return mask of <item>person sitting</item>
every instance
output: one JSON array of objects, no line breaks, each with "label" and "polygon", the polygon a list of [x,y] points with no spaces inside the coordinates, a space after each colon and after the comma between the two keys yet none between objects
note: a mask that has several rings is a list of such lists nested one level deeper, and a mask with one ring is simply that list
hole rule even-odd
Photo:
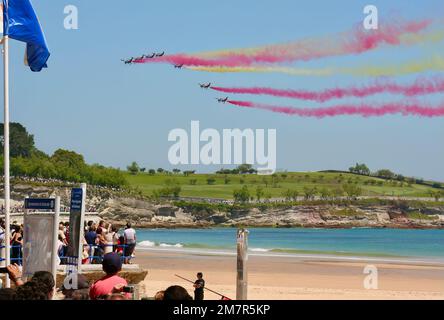
[{"label": "person sitting", "polygon": [[104,277],[96,281],[91,287],[89,293],[91,299],[96,301],[99,297],[108,295],[108,294],[112,293],[114,288],[119,285],[122,287],[127,285],[127,281],[124,279],[118,276],[118,272],[122,269],[122,263],[121,258],[117,253],[112,252],[107,254],[103,257],[102,266],[103,270],[106,274]]},{"label": "person sitting", "polygon": [[154,300],[159,301],[164,300],[164,295],[165,291],[164,290],[160,290],[162,291],[159,291],[155,294],[154,299]]},{"label": "person sitting", "polygon": [[193,300],[191,296],[188,293],[186,289],[182,287],[177,285],[174,285],[169,287],[165,290],[163,300]]},{"label": "person sitting", "polygon": [[35,272],[31,279],[31,281],[38,281],[42,283],[46,288],[46,291],[48,295],[49,301],[53,298],[55,291],[55,284],[54,277],[52,273],[47,271],[37,271],[39,272]]},{"label": "person sitting", "polygon": [[52,300],[54,295],[54,290],[55,284],[53,275],[49,272],[45,271],[39,271],[34,274],[30,281],[23,284],[19,284],[16,289],[16,293],[15,300]]}]

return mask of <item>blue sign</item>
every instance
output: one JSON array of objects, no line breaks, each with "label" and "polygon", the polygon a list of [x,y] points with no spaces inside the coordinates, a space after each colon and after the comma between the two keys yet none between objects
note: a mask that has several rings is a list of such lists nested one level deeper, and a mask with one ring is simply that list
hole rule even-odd
[{"label": "blue sign", "polygon": [[54,210],[55,206],[55,199],[51,198],[26,198],[25,201],[25,209],[38,210]]},{"label": "blue sign", "polygon": [[82,208],[83,196],[83,189],[81,188],[73,188],[71,194],[71,200],[70,211],[73,212],[81,212]]}]

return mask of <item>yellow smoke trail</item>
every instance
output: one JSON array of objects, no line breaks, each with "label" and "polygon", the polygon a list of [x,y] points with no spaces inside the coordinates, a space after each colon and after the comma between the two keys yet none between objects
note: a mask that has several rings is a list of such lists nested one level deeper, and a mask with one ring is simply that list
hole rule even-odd
[{"label": "yellow smoke trail", "polygon": [[264,67],[260,66],[256,67],[185,67],[188,69],[196,71],[223,73],[251,72],[264,73],[282,73],[299,76],[327,76],[336,74],[343,75],[366,76],[386,76],[405,75],[423,72],[426,71],[444,71],[444,58],[438,56],[422,61],[412,61],[407,63],[396,65],[374,66],[365,66],[350,68],[346,67],[340,68],[304,69],[305,68],[283,67]]},{"label": "yellow smoke trail", "polygon": [[[247,48],[224,49],[212,51],[195,53],[193,56],[210,59],[222,58],[227,56],[239,54],[250,56],[264,52],[272,54],[277,54],[287,52],[302,52],[308,48],[315,48],[328,43],[332,45],[337,41],[333,39],[342,39],[347,37],[350,33],[344,32],[334,37],[329,36],[329,37],[308,38],[297,41],[273,45],[269,45]],[[444,38],[444,30],[432,30],[416,34],[412,33],[401,34],[399,38],[401,45],[413,45],[421,43],[436,43],[441,42]]]}]

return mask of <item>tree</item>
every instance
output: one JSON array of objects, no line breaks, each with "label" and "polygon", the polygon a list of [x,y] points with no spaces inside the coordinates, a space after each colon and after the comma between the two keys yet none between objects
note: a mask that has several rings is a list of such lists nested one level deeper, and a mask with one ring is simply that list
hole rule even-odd
[{"label": "tree", "polygon": [[158,168],[157,171],[159,173],[163,173],[165,170],[162,168]]},{"label": "tree", "polygon": [[250,174],[258,172],[251,166],[253,165],[250,164],[242,164],[238,166],[237,169],[240,174],[245,174],[250,173]]},{"label": "tree", "polygon": [[187,171],[183,171],[183,174],[186,176],[188,176],[195,173],[195,170],[189,170]]},{"label": "tree", "polygon": [[443,198],[444,196],[444,192],[440,191],[430,191],[430,195],[438,202],[442,196]]},{"label": "tree", "polygon": [[304,192],[304,196],[306,200],[313,200],[316,194],[317,190],[317,188],[315,187],[304,187],[303,192]]},{"label": "tree", "polygon": [[234,201],[237,202],[243,203],[248,202],[250,198],[250,194],[247,186],[243,186],[241,189],[237,189],[233,191],[233,193]]},{"label": "tree", "polygon": [[374,174],[378,177],[386,179],[393,179],[395,175],[393,172],[387,169],[382,169],[380,170],[379,170]]},{"label": "tree", "polygon": [[320,194],[321,199],[324,200],[328,200],[331,196],[332,198],[332,193],[329,189],[324,187],[325,188],[321,188],[319,192]]},{"label": "tree", "polygon": [[299,195],[297,190],[295,190],[287,189],[283,194],[284,198],[285,196],[286,201],[297,201],[298,195]]},{"label": "tree", "polygon": [[368,167],[364,164],[355,163],[357,164],[353,167],[350,167],[349,170],[350,172],[365,175],[370,175],[370,171]]},{"label": "tree", "polygon": [[140,168],[140,172],[145,172],[146,170],[146,168]]},{"label": "tree", "polygon": [[355,198],[361,195],[362,194],[362,190],[359,186],[352,184],[346,184],[342,187],[344,191],[349,198]]},{"label": "tree", "polygon": [[181,172],[181,170],[180,169],[176,169],[176,168],[172,170],[173,172],[173,173],[177,174]]},{"label": "tree", "polygon": [[151,169],[150,168],[148,172],[150,176],[151,175],[155,175],[156,171],[157,170]]},{"label": "tree", "polygon": [[230,183],[231,179],[227,176],[229,175],[225,175],[224,178],[224,184],[226,184],[226,185]]},{"label": "tree", "polygon": [[271,175],[272,185],[273,188],[277,188],[278,186],[278,182],[280,181],[279,176],[275,173]]},{"label": "tree", "polygon": [[[10,157],[30,157],[33,151],[36,150],[34,144],[34,136],[28,133],[25,127],[19,123],[9,123],[10,131],[9,135],[10,141]],[[4,140],[4,125],[2,122],[0,125],[0,135],[1,147],[0,154],[3,154]]]},{"label": "tree", "polygon": [[256,189],[256,198],[258,202],[262,199],[260,198],[263,198],[264,194],[263,188],[259,186]]},{"label": "tree", "polygon": [[128,172],[132,175],[136,175],[140,170],[139,166],[135,161],[130,164],[132,165],[127,166],[127,168]]},{"label": "tree", "polygon": [[216,181],[216,179],[212,177],[208,177],[210,178],[207,178],[207,184],[210,185],[214,185]]}]

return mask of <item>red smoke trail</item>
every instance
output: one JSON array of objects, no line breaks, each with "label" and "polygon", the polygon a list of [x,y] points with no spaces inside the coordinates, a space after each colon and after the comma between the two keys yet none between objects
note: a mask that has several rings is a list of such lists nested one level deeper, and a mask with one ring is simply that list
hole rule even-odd
[{"label": "red smoke trail", "polygon": [[255,49],[245,50],[230,50],[215,54],[215,58],[210,58],[197,55],[178,54],[152,58],[138,59],[134,63],[170,63],[176,65],[190,66],[213,67],[220,66],[225,67],[248,66],[257,64],[286,63],[297,61],[305,61],[325,57],[352,54],[357,54],[374,49],[383,44],[394,45],[402,44],[401,37],[408,34],[415,34],[425,29],[432,23],[429,19],[416,22],[409,22],[395,23],[380,25],[379,29],[368,31],[361,29],[355,30],[336,36],[314,39],[308,39],[291,43],[266,46]]},{"label": "red smoke trail", "polygon": [[333,99],[338,99],[346,97],[356,97],[360,98],[381,93],[385,93],[398,94],[408,96],[412,96],[444,92],[444,79],[435,79],[431,80],[423,79],[418,79],[413,84],[405,85],[401,85],[391,82],[383,81],[379,81],[364,87],[335,88],[322,91],[292,90],[288,89],[277,89],[262,87],[219,87],[211,86],[210,88],[216,91],[227,93],[240,94],[271,95],[271,96],[282,97],[323,102]]},{"label": "red smoke trail", "polygon": [[397,114],[427,117],[435,117],[444,116],[444,103],[442,103],[437,107],[423,106],[417,103],[388,103],[377,106],[367,104],[355,105],[340,105],[322,108],[297,108],[257,104],[252,102],[228,100],[227,102],[233,105],[249,108],[253,108],[302,117],[317,117],[315,118],[331,117],[347,115],[360,115],[364,117],[377,116],[382,116],[390,114]]}]

